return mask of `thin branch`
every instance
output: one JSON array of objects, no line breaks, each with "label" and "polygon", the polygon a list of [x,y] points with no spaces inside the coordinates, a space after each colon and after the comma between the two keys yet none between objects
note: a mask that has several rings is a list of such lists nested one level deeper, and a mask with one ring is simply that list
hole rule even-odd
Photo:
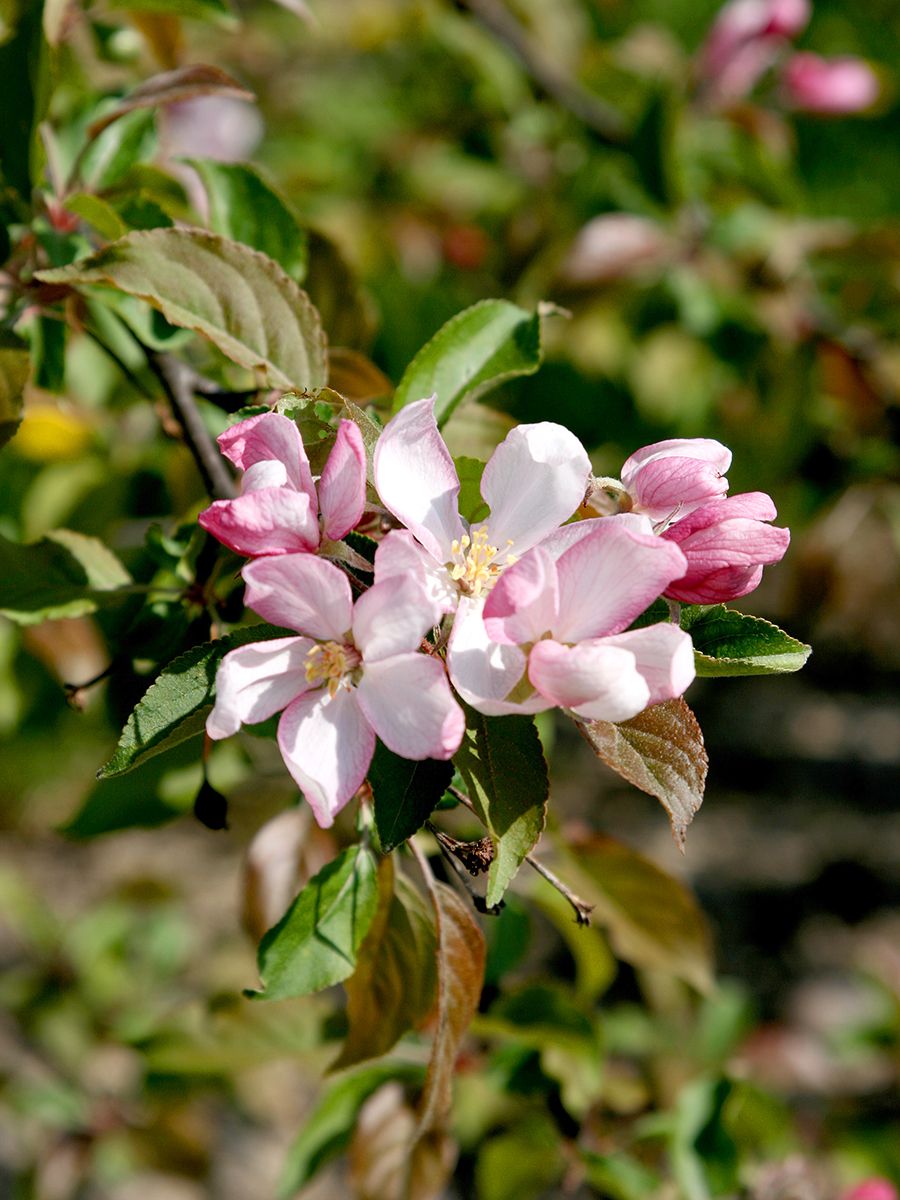
[{"label": "thin branch", "polygon": [[193,373],[191,369],[170,356],[156,353],[147,349],[148,362],[163,387],[184,435],[184,439],[196,462],[209,494],[215,499],[230,499],[237,494],[236,487],[221,455],[203,421],[195,400],[193,386]]},{"label": "thin branch", "polygon": [[554,101],[584,124],[602,144],[620,146],[625,140],[626,129],[620,113],[577,83],[553,63],[548,62],[516,18],[508,11],[500,0],[456,0],[457,7],[468,11],[518,58],[538,90]]}]

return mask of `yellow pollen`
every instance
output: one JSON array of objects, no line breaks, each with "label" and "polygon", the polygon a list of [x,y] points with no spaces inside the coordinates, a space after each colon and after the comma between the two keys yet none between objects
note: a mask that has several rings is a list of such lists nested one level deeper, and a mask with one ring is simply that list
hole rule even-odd
[{"label": "yellow pollen", "polygon": [[[499,552],[498,547],[489,543],[487,525],[481,525],[451,544],[452,562],[448,564],[452,579],[457,582],[462,592],[468,595],[480,596],[488,592],[504,566],[516,561],[515,556],[507,555],[504,562],[495,562]],[[512,546],[512,540],[506,546]]]},{"label": "yellow pollen", "polygon": [[305,672],[307,682],[314,685],[324,684],[333,699],[344,679],[359,665],[360,659],[358,652],[350,646],[330,641],[315,645],[308,651]]}]

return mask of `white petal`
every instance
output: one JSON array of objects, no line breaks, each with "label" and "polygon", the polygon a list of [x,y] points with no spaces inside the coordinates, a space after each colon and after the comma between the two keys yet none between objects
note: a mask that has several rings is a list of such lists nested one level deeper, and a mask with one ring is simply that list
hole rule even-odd
[{"label": "white petal", "polygon": [[484,622],[489,638],[499,642],[516,645],[537,641],[555,625],[558,612],[558,587],[555,563],[540,545],[531,550],[518,562],[504,571],[486,601],[484,609]]},{"label": "white petal", "polygon": [[284,708],[308,689],[305,671],[308,651],[316,644],[307,638],[297,637],[254,643],[234,649],[225,655],[217,671],[215,705],[206,722],[206,731],[212,739],[220,739],[235,734],[241,725],[263,721]]},{"label": "white petal", "polygon": [[418,650],[423,637],[440,619],[440,611],[417,580],[410,576],[395,576],[375,584],[358,599],[354,608],[352,628],[355,643],[367,665],[388,657]]},{"label": "white petal", "polygon": [[299,430],[294,422],[282,414],[267,412],[240,422],[223,432],[217,440],[223,454],[242,470],[247,471],[261,461],[278,460],[284,464],[287,480],[293,488],[308,495],[316,508],[316,494],[308,459]]},{"label": "white petal", "polygon": [[381,740],[395,753],[412,760],[450,758],[459,747],[465,727],[465,718],[462,709],[453,697],[443,665],[439,660],[420,653],[403,654],[367,665],[357,691],[359,705]]},{"label": "white petal", "polygon": [[556,560],[572,546],[597,530],[601,523],[611,522],[645,535],[653,535],[653,525],[649,518],[642,514],[630,513],[623,513],[602,517],[592,518],[571,522],[550,533],[540,544],[543,550]]},{"label": "white petal", "polygon": [[650,690],[637,669],[635,659],[628,651],[596,641],[583,642],[571,647],[547,640],[539,643],[532,649],[529,659],[529,678],[547,699],[586,718],[616,721],[628,719],[644,709],[649,702]]},{"label": "white petal", "polygon": [[[532,713],[552,706],[530,687],[526,674],[527,658],[517,646],[495,643],[488,637],[483,620],[483,602],[473,598],[463,597],[456,613],[448,647],[448,669],[454,688],[470,705],[486,715],[497,715],[520,712]],[[521,682],[525,697],[509,701],[508,696]]]},{"label": "white petal", "polygon": [[350,629],[352,618],[352,595],[347,577],[339,568],[311,554],[291,554],[274,558],[258,559],[246,565],[241,572],[246,583],[245,604],[272,624],[289,628],[321,640],[339,639]]},{"label": "white petal", "polygon": [[458,603],[459,593],[446,567],[438,563],[407,530],[393,530],[381,541],[376,552],[374,562],[376,583],[397,576],[412,576],[422,584],[430,598],[442,613],[452,612]]},{"label": "white petal", "polygon": [[279,748],[290,773],[304,794],[319,825],[324,828],[331,825],[337,812],[350,800],[363,782],[374,751],[375,735],[360,709],[354,691],[341,687],[332,699],[323,688],[303,696],[286,709],[279,723],[278,734]]},{"label": "white petal", "polygon": [[512,542],[512,553],[521,555],[569,518],[582,502],[590,474],[590,461],[580,441],[563,426],[549,422],[521,425],[512,430],[497,448],[486,466],[482,477],[481,492],[491,511],[487,522],[491,541],[505,554],[507,542]]},{"label": "white petal", "polygon": [[288,481],[287,469],[284,463],[278,460],[260,460],[255,463],[244,472],[241,481],[241,490],[244,495],[263,488],[284,487]]},{"label": "white petal", "polygon": [[438,430],[433,411],[433,397],[406,406],[390,420],[378,440],[374,454],[374,471],[375,487],[384,506],[408,528],[439,563],[449,561],[451,543],[464,532],[458,509],[459,480],[450,454]]},{"label": "white petal", "polygon": [[679,629],[675,624],[663,622],[602,639],[603,644],[627,650],[635,657],[637,669],[648,685],[650,692],[649,704],[655,704],[682,695],[695,677],[693,644],[689,634]]}]

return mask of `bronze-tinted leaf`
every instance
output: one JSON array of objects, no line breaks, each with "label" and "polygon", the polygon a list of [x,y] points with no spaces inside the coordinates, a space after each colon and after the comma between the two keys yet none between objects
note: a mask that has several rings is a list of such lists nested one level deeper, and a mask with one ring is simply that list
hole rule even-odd
[{"label": "bronze-tinted leaf", "polygon": [[456,1145],[444,1134],[430,1134],[418,1141],[410,1154],[410,1140],[415,1131],[415,1113],[408,1103],[403,1087],[398,1082],[390,1082],[371,1095],[361,1107],[349,1154],[351,1183],[357,1200],[436,1200],[442,1193],[456,1159]]}]

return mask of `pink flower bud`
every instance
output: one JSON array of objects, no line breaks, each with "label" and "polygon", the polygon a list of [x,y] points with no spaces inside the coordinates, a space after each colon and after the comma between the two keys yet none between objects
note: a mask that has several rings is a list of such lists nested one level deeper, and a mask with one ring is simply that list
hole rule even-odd
[{"label": "pink flower bud", "polygon": [[700,54],[700,71],[705,81],[718,100],[738,99],[749,92],[757,80],[772,64],[780,47],[804,28],[810,17],[810,0],[732,0],[720,10]]},{"label": "pink flower bud", "polygon": [[559,269],[561,282],[576,286],[592,286],[614,280],[649,274],[659,270],[670,260],[672,253],[671,239],[658,223],[645,217],[626,213],[609,213],[592,218],[578,233]]},{"label": "pink flower bud", "polygon": [[662,537],[677,544],[688,560],[688,572],[670,585],[664,594],[671,599],[693,604],[715,604],[738,598],[754,590],[761,580],[763,567],[779,561],[786,551],[790,538],[789,531],[765,523],[775,518],[776,510],[770,497],[763,493],[755,492],[714,500],[699,507],[664,531]]},{"label": "pink flower bud", "polygon": [[859,58],[849,57],[826,59],[812,53],[804,52],[793,55],[785,66],[782,81],[786,100],[792,107],[810,112],[838,114],[859,112],[870,107],[878,97],[880,90],[878,78],[870,66]]},{"label": "pink flower bud", "polygon": [[873,1177],[859,1183],[843,1194],[840,1200],[898,1200],[898,1191],[892,1183],[883,1177]]},{"label": "pink flower bud", "polygon": [[641,448],[627,459],[622,469],[621,482],[630,496],[631,510],[647,516],[655,522],[681,519],[706,502],[722,497],[727,492],[728,482],[724,475],[731,463],[731,452],[720,443],[711,439],[672,439]]}]

